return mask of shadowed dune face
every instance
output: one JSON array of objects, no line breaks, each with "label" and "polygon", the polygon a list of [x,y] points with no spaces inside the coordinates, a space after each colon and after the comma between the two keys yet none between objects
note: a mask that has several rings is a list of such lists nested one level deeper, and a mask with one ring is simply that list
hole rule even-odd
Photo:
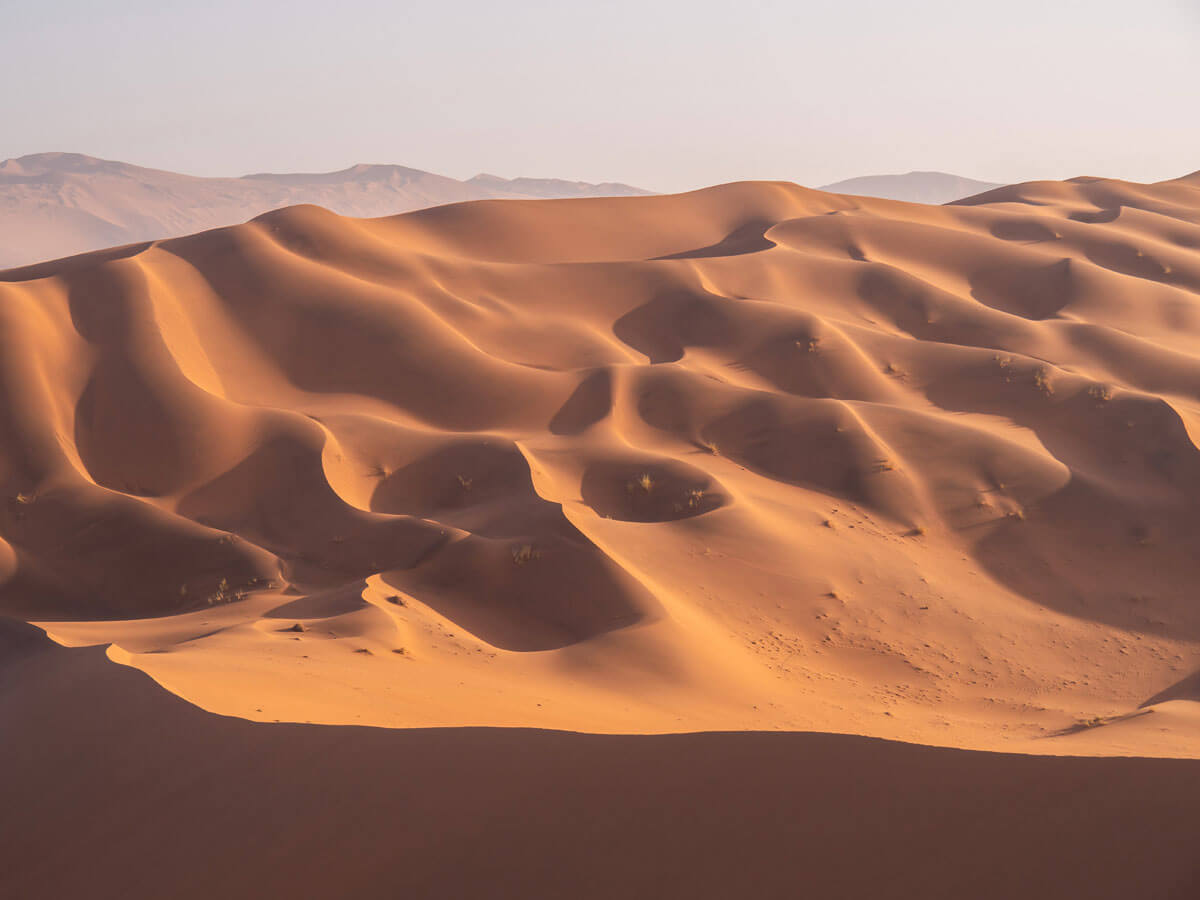
[{"label": "shadowed dune face", "polygon": [[586,735],[523,729],[390,729],[262,723],[206,714],[159,689],[140,673],[108,663],[99,648],[65,650],[0,619],[0,730],[21,739],[0,741],[0,894],[7,898],[208,899],[460,897],[725,900],[736,897],[941,898],[1087,897],[1096,900],[1195,900],[1200,883],[1194,836],[1200,801],[1200,763],[1190,760],[1037,757],[914,746],[845,734],[727,733],[664,735]]},{"label": "shadowed dune face", "polygon": [[724,504],[725,498],[701,469],[676,461],[647,461],[632,459],[627,461],[610,460],[591,465],[584,472],[581,489],[584,502],[602,517],[630,522],[664,522],[705,514]]},{"label": "shadowed dune face", "polygon": [[[46,621],[66,641],[117,640],[124,657],[206,706],[253,717],[337,720],[337,704],[307,710],[273,695],[235,701],[203,678],[231,660],[283,685],[296,664],[317,672],[352,635],[363,655],[401,666],[438,704],[391,696],[392,675],[346,676],[377,724],[529,724],[601,730],[680,730],[692,727],[823,727],[978,747],[1058,733],[1076,719],[1127,712],[1185,679],[1200,656],[1200,449],[1200,187],[1184,180],[1149,186],[1092,180],[1013,186],[944,208],[844,197],[781,184],[733,184],[675,197],[465,203],[388,219],[351,220],[315,207],[291,207],[249,223],[126,252],[71,260],[0,283],[0,610]],[[85,620],[161,617],[176,623],[91,626]],[[324,615],[305,615],[305,598],[343,597]],[[302,628],[281,637],[279,618],[291,615]]]}]

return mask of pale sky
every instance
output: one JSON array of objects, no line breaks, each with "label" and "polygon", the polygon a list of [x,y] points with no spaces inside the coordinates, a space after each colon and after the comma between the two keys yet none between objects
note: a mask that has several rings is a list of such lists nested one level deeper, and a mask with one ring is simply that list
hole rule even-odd
[{"label": "pale sky", "polygon": [[49,150],[71,151],[199,175],[236,175],[259,171],[329,171],[364,162],[401,164],[462,178],[478,173],[622,181],[657,190],[677,190],[747,178],[779,178],[816,186],[851,176],[931,169],[1002,182],[1089,174],[1155,181],[1200,170],[1200,0],[869,0],[833,2],[683,0],[387,2],[380,0],[207,0],[202,4],[163,0],[0,0],[0,159]]}]

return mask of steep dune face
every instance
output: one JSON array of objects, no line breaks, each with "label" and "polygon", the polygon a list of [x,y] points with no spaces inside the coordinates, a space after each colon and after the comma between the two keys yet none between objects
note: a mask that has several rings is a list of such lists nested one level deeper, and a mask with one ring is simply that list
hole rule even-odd
[{"label": "steep dune face", "polygon": [[1200,186],[1188,178],[1154,185],[1083,179],[1008,187],[947,208],[852,198],[775,183],[734,184],[678,196],[567,201],[482,201],[364,222],[298,206],[231,228],[0,275],[0,610],[41,622],[63,643],[113,642],[110,654],[206,708],[256,719],[392,725],[529,725],[579,730],[822,729],[950,745],[1057,753],[1197,754],[1200,556]]}]

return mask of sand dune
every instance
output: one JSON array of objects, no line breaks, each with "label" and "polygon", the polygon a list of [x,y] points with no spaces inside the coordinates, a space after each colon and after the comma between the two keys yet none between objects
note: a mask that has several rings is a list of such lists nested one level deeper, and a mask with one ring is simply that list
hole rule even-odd
[{"label": "sand dune", "polygon": [[167,238],[215,227],[237,224],[272,209],[311,202],[345,215],[364,217],[390,215],[449,202],[502,197],[572,197],[646,194],[640,189],[612,183],[598,185],[554,179],[523,178],[508,180],[483,174],[466,182],[398,165],[360,165],[330,173],[257,174],[236,178],[202,178],[69,153],[42,153],[0,162],[0,267],[22,265],[127,243]]},{"label": "sand dune", "polygon": [[1096,179],[1011,186],[944,208],[843,196],[780,183],[738,183],[671,197],[459,203],[386,219],[353,220],[310,205],[275,211],[244,225],[0,273],[0,611],[39,623],[64,645],[111,644],[107,654],[207,710],[263,721],[420,726],[506,725],[602,732],[773,730],[845,732],[935,745],[1054,754],[1200,757],[1200,611],[1193,594],[1200,575],[1200,177],[1146,185]]},{"label": "sand dune", "polygon": [[1098,900],[1193,900],[1200,888],[1194,837],[1200,801],[1199,763],[1189,760],[1051,758],[938,749],[832,734],[725,733],[657,736],[580,735],[518,729],[397,730],[256,723],[206,714],[159,689],[139,672],[110,664],[99,648],[65,650],[0,620],[0,730],[19,739],[0,741],[0,896],[18,898],[257,900],[265,897],[324,898],[660,898],[919,897],[934,900],[1086,897]]}]

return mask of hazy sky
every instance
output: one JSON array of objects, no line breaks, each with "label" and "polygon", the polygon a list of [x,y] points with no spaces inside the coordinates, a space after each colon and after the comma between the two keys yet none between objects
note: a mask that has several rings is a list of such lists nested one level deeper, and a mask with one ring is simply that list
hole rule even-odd
[{"label": "hazy sky", "polygon": [[360,162],[398,163],[463,178],[479,172],[623,181],[669,191],[746,178],[780,178],[816,185],[856,175],[935,168],[995,182],[1094,174],[1153,181],[1200,169],[1200,0],[842,0],[838,2],[671,0],[448,2],[161,0],[0,0],[0,158],[64,149],[197,174],[335,170]]}]

